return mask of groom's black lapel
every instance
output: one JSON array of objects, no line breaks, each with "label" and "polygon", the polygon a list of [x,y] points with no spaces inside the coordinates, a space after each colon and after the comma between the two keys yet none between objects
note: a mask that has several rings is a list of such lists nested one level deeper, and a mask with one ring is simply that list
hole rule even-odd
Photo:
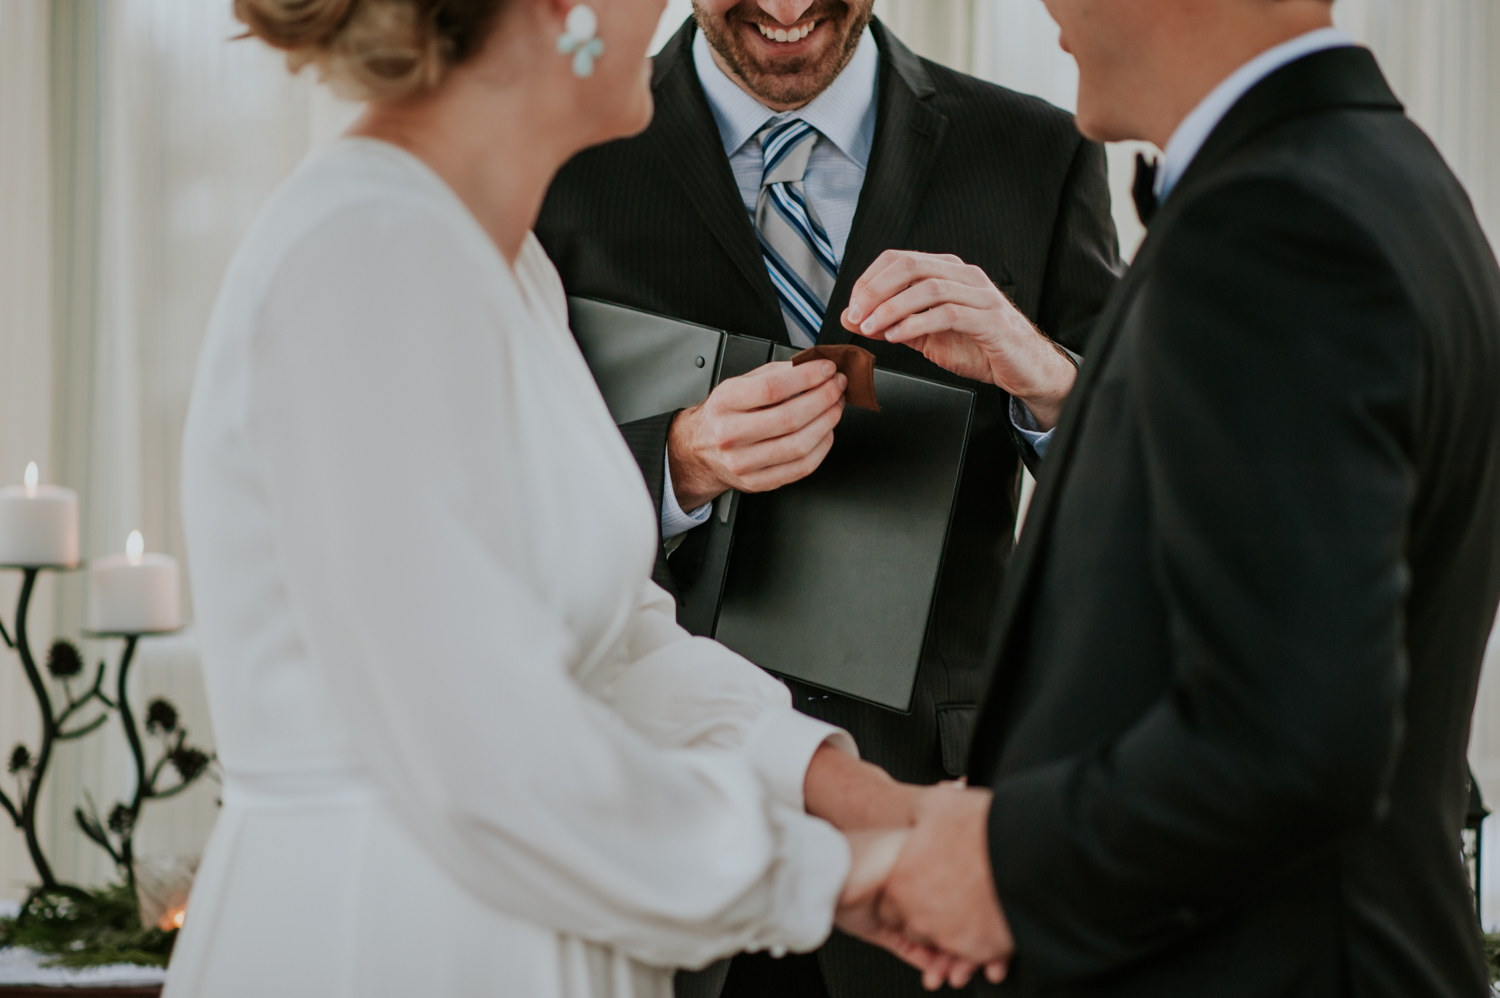
[{"label": "groom's black lapel", "polygon": [[719,132],[691,56],[695,26],[690,18],[656,58],[653,85],[657,116],[647,134],[654,140],[663,161],[685,192],[685,196],[774,317],[768,328],[785,327],[780,308],[763,259],[754,227],[745,207],[719,137]]}]

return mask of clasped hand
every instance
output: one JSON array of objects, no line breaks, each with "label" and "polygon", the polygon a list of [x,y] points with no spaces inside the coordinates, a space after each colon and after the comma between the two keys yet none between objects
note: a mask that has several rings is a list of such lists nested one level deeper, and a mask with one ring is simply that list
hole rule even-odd
[{"label": "clasped hand", "polygon": [[917,806],[917,823],[910,829],[847,832],[853,859],[835,920],[844,931],[889,950],[922,972],[924,987],[934,991],[946,983],[957,989],[964,987],[981,967],[991,982],[998,983],[1005,977],[1014,942],[993,886],[986,831],[991,792],[939,786],[923,793]]},{"label": "clasped hand", "polygon": [[922,971],[926,987],[964,986],[981,967],[995,983],[1004,977],[1014,944],[995,890],[989,859],[987,825],[991,792],[950,784],[925,788],[899,783],[878,767],[825,744],[816,752],[805,777],[804,795],[808,811],[842,829],[851,844],[852,861],[836,914],[836,924],[846,932],[886,948]]}]

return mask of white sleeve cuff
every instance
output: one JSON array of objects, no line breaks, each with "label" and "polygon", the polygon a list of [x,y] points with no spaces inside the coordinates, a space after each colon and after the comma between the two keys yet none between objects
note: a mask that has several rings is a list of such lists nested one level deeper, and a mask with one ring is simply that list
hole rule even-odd
[{"label": "white sleeve cuff", "polygon": [[1027,407],[1012,395],[1010,402],[1010,419],[1015,428],[1032,447],[1039,458],[1045,458],[1045,453],[1055,430],[1040,431],[1033,415]]},{"label": "white sleeve cuff", "polygon": [[664,459],[664,482],[661,506],[661,536],[663,540],[679,535],[708,521],[712,513],[713,502],[706,503],[691,512],[683,512],[676,497],[670,469],[670,453],[669,449]]},{"label": "white sleeve cuff", "polygon": [[756,718],[746,739],[744,752],[773,801],[799,812],[805,810],[803,790],[806,773],[814,754],[825,741],[857,759],[860,753],[852,737],[844,730],[800,713],[788,706],[768,708]]},{"label": "white sleeve cuff", "polygon": [[825,821],[772,804],[771,818],[778,831],[779,855],[772,883],[772,911],[756,948],[768,950],[776,957],[788,952],[811,952],[823,944],[830,934],[838,900],[849,872],[852,860],[846,838]]}]

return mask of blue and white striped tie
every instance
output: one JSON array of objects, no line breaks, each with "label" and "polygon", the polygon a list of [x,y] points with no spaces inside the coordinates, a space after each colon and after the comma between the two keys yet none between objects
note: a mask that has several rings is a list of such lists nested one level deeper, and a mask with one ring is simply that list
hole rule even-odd
[{"label": "blue and white striped tie", "polygon": [[838,271],[838,263],[829,237],[806,196],[803,181],[808,159],[820,133],[801,119],[788,119],[773,123],[760,133],[763,161],[762,183],[755,214],[755,223],[767,269],[777,293],[792,344],[805,347],[815,344]]}]

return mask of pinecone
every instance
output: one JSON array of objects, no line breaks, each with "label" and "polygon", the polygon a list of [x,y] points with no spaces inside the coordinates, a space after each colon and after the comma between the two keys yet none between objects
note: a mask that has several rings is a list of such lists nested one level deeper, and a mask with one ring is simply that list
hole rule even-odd
[{"label": "pinecone", "polygon": [[178,722],[178,714],[176,708],[165,699],[158,698],[151,701],[148,705],[146,713],[146,731],[152,735],[175,732]]},{"label": "pinecone", "polygon": [[75,677],[83,671],[83,663],[81,655],[77,647],[65,640],[59,640],[54,642],[49,650],[46,662],[46,667],[52,676],[59,679],[65,679]]},{"label": "pinecone", "polygon": [[190,747],[181,747],[171,752],[169,759],[184,783],[189,782],[201,775],[208,765],[210,760],[207,754],[198,749]]},{"label": "pinecone", "polygon": [[129,835],[133,829],[135,819],[130,810],[124,803],[115,804],[108,817],[108,828],[117,835],[123,837]]}]

